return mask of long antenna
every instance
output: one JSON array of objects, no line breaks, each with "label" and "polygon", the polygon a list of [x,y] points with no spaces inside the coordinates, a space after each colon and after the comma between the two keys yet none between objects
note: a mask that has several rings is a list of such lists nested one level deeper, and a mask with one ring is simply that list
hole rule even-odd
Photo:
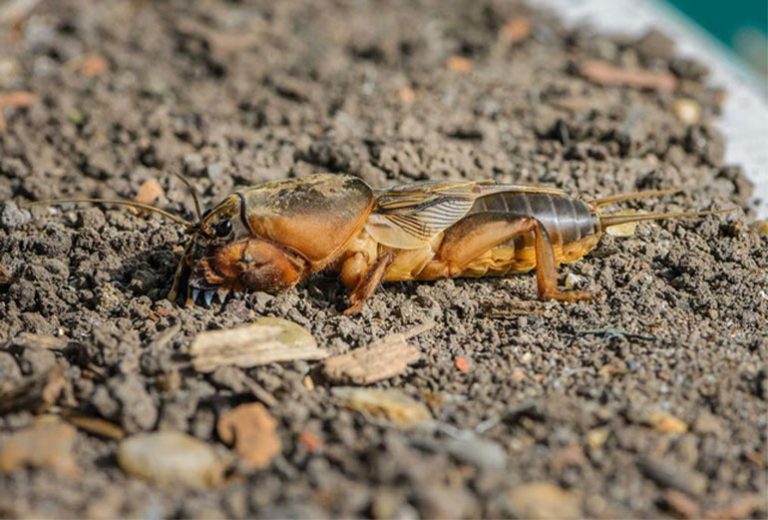
[{"label": "long antenna", "polygon": [[154,206],[133,201],[114,199],[90,198],[71,198],[69,199],[58,199],[37,201],[24,204],[23,207],[45,206],[49,206],[65,204],[100,203],[131,207],[140,209],[159,214],[171,220],[188,228],[196,228],[195,224],[178,216]]},{"label": "long antenna", "polygon": [[202,223],[202,212],[198,197],[195,188],[190,181],[185,178],[181,173],[174,169],[171,173],[183,182],[188,188],[192,196],[194,202],[196,213],[197,218],[199,223]]}]

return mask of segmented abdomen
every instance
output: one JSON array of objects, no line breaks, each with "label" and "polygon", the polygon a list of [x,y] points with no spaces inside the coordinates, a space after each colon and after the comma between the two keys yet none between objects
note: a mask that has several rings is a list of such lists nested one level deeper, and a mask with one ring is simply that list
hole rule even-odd
[{"label": "segmented abdomen", "polygon": [[[525,193],[506,192],[491,195],[478,199],[470,210],[469,214],[485,212],[502,212],[532,217],[540,221],[547,231],[554,246],[564,246],[577,242],[586,237],[594,236],[600,232],[599,221],[592,208],[584,202],[568,197],[553,194],[541,193]],[[518,246],[528,245],[529,237],[523,236],[515,241]]]}]

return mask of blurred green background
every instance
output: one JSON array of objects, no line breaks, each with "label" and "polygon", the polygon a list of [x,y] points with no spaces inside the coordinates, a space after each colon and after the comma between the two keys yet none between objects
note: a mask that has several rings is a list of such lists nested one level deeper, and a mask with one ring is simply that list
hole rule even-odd
[{"label": "blurred green background", "polygon": [[768,78],[768,0],[734,0],[730,2],[725,2],[702,0],[667,0],[670,4],[685,14],[729,47],[764,78]]}]

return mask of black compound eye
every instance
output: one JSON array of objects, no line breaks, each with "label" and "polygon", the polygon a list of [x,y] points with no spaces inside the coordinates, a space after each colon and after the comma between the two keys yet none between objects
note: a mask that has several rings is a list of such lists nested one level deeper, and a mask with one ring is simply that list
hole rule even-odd
[{"label": "black compound eye", "polygon": [[231,233],[233,226],[231,220],[227,219],[219,222],[214,226],[214,232],[217,237],[222,238],[226,237]]}]

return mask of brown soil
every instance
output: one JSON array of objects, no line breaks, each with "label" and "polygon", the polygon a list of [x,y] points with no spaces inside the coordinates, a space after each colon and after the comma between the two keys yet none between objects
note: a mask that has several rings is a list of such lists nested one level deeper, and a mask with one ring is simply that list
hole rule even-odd
[{"label": "brown soil", "polygon": [[[522,483],[547,481],[569,491],[570,514],[606,517],[653,517],[742,505],[736,516],[768,514],[765,502],[743,503],[766,489],[768,238],[753,230],[746,215],[750,187],[739,168],[722,164],[724,142],[712,124],[721,94],[705,85],[705,67],[676,57],[663,39],[632,40],[563,29],[556,20],[512,2],[475,1],[365,2],[119,2],[45,1],[22,20],[6,21],[0,46],[0,92],[30,91],[36,96],[31,106],[2,108],[7,126],[0,139],[0,267],[0,387],[41,374],[55,365],[63,367],[68,389],[52,412],[68,407],[112,421],[129,433],[174,428],[220,446],[214,420],[236,404],[252,400],[242,378],[257,382],[272,394],[283,454],[268,467],[211,490],[159,489],[123,474],[116,461],[117,442],[79,431],[73,447],[80,476],[60,476],[48,469],[21,468],[0,477],[0,516],[282,517],[371,516],[491,517],[531,514]],[[166,300],[183,235],[177,225],[113,208],[21,211],[13,202],[77,195],[133,198],[142,182],[155,177],[166,191],[158,205],[191,216],[192,203],[182,183],[165,172],[180,166],[210,206],[238,186],[321,171],[352,172],[377,187],[426,178],[478,178],[545,183],[589,196],[677,186],[687,193],[633,206],[669,210],[737,206],[741,209],[725,217],[641,225],[631,239],[605,238],[597,251],[561,272],[600,297],[595,301],[567,304],[537,302],[533,276],[388,285],[377,292],[359,316],[343,318],[344,293],[336,279],[321,277],[280,295],[251,294],[216,308],[178,308]],[[308,327],[323,347],[339,353],[432,319],[438,326],[412,340],[423,354],[421,362],[378,387],[395,387],[431,403],[437,428],[405,432],[342,408],[324,383],[310,390],[301,381],[315,363],[298,362],[247,370],[232,369],[203,376],[178,367],[192,338],[203,329],[232,327],[264,315],[282,317]],[[578,76],[578,64],[589,58],[674,72],[677,85],[674,93],[595,85]],[[686,125],[673,115],[673,104],[678,97],[692,98],[702,107],[702,123]],[[36,419],[28,409],[0,416],[0,442]],[[66,348],[49,349],[17,339],[22,332],[65,337]],[[483,458],[477,439],[456,447],[471,431],[501,447],[506,460]],[[666,433],[648,417],[665,411],[688,425],[685,433]],[[319,438],[324,448],[310,453],[300,438],[307,431]],[[156,342],[170,327],[178,327],[168,343]],[[467,360],[466,372],[455,368],[459,355]]]}]

